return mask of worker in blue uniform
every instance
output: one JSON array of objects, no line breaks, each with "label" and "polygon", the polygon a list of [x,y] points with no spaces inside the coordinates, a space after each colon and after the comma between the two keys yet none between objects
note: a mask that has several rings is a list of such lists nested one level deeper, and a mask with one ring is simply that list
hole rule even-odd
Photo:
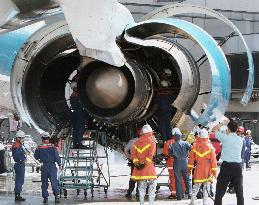
[{"label": "worker in blue uniform", "polygon": [[175,140],[175,144],[174,142],[169,148],[169,154],[174,158],[173,167],[174,172],[175,176],[176,194],[177,200],[181,200],[184,196],[183,192],[182,191],[181,180],[181,176],[183,176],[184,181],[186,189],[188,196],[188,198],[191,198],[192,191],[191,188],[191,179],[189,176],[189,174],[187,166],[187,160],[188,154],[191,149],[191,145],[187,142],[181,141],[182,134],[179,128],[173,128],[172,131],[172,135]]},{"label": "worker in blue uniform", "polygon": [[15,162],[14,166],[15,176],[15,186],[14,190],[15,194],[15,201],[19,202],[21,201],[25,201],[25,199],[24,198],[20,196],[20,194],[22,191],[22,187],[24,183],[25,171],[25,166],[26,156],[22,146],[23,139],[25,138],[25,134],[23,131],[19,130],[16,134],[16,140],[12,147],[12,155]]},{"label": "worker in blue uniform", "polygon": [[44,198],[43,203],[47,203],[48,201],[48,197],[49,195],[47,190],[48,188],[48,179],[50,180],[53,192],[55,196],[55,203],[60,203],[59,194],[59,185],[57,175],[57,171],[56,162],[58,165],[60,170],[61,168],[61,162],[57,149],[54,145],[49,142],[50,137],[49,133],[45,132],[42,135],[42,144],[38,146],[35,152],[34,157],[42,163],[41,170],[42,191],[42,197]]},{"label": "worker in blue uniform", "polygon": [[251,168],[249,161],[250,161],[251,153],[251,147],[253,143],[254,143],[252,138],[251,135],[251,130],[247,130],[246,133],[245,138],[244,136],[245,144],[246,148],[244,154],[244,159],[246,166],[246,168]]},{"label": "worker in blue uniform", "polygon": [[158,90],[155,100],[155,101],[157,105],[157,110],[159,127],[162,139],[165,141],[167,141],[171,135],[171,116],[172,118],[171,110],[171,106],[173,98],[173,97],[170,90],[168,82],[163,80],[161,83],[162,87]]},{"label": "worker in blue uniform", "polygon": [[82,144],[83,136],[86,130],[85,128],[86,124],[86,115],[83,109],[83,107],[81,103],[77,86],[77,82],[79,77],[78,73],[72,80],[71,85],[70,83],[71,88],[73,91],[70,97],[70,103],[72,111],[71,115],[71,119],[73,130],[72,136],[73,138],[73,145],[74,149],[85,149],[86,147]]}]

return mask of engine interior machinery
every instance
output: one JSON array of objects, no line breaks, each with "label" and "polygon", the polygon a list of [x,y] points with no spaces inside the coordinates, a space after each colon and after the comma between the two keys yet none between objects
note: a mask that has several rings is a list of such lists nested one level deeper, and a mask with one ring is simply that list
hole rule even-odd
[{"label": "engine interior machinery", "polygon": [[[248,102],[253,88],[253,64],[251,53],[238,29],[222,15],[215,11],[204,7],[189,5],[173,4],[158,9],[144,17],[142,21],[135,23],[129,11],[115,0],[104,1],[96,0],[74,1],[60,0],[64,15],[59,8],[55,8],[52,12],[29,20],[30,24],[25,20],[16,25],[12,19],[2,23],[0,37],[1,46],[0,50],[4,67],[2,74],[11,77],[10,83],[13,101],[16,109],[24,122],[40,131],[44,130],[52,132],[63,127],[69,122],[71,111],[68,100],[66,96],[68,80],[76,69],[81,70],[78,85],[81,100],[89,116],[91,126],[107,132],[109,137],[121,141],[128,141],[128,132],[132,132],[138,126],[148,123],[157,131],[158,125],[155,100],[155,93],[161,86],[161,73],[165,68],[171,71],[169,75],[171,90],[174,97],[172,104],[172,125],[177,123],[182,113],[190,116],[194,123],[209,126],[218,122],[224,114],[230,98],[231,88],[229,65],[223,52],[216,41],[203,29],[192,23],[179,19],[170,17],[183,13],[201,13],[217,18],[230,26],[242,39],[246,48],[249,65],[249,76],[247,89],[242,100],[243,105]],[[211,91],[208,104],[204,112],[199,116],[193,107],[199,97],[201,78],[196,57],[186,44],[181,42],[192,42],[202,51],[208,60],[211,73]],[[79,9],[77,16],[73,15],[73,9],[78,9],[78,5],[85,10]],[[13,18],[21,18],[17,15]],[[19,8],[16,9],[19,14]]]}]

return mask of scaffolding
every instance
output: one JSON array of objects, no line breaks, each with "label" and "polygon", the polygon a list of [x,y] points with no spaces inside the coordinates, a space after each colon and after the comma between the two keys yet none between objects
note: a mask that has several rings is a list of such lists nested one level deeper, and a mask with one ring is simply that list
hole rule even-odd
[{"label": "scaffolding", "polygon": [[[87,199],[87,190],[90,190],[93,198],[94,190],[96,188],[103,188],[106,195],[110,184],[110,176],[107,145],[106,133],[95,130],[88,130],[86,137],[82,142],[86,148],[84,149],[74,149],[73,146],[72,137],[68,137],[65,141],[63,146],[62,167],[62,171],[60,177],[60,189],[66,199],[69,190],[76,190],[78,196],[81,190],[84,190],[84,195]],[[98,145],[99,142],[102,146]]]}]

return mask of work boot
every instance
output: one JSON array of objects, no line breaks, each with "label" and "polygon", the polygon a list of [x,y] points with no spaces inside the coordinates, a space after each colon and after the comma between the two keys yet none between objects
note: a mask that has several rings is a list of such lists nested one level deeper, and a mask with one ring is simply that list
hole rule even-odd
[{"label": "work boot", "polygon": [[197,196],[196,194],[197,199],[203,199],[203,191],[200,190],[197,194]]},{"label": "work boot", "polygon": [[48,203],[48,198],[46,197],[45,196],[43,202],[44,204]]},{"label": "work boot", "polygon": [[259,196],[254,196],[256,197],[252,197],[253,200],[259,200]]},{"label": "work boot", "polygon": [[59,195],[55,195],[55,203],[60,203],[60,200]]},{"label": "work boot", "polygon": [[210,191],[210,196],[213,197],[214,197],[214,193],[211,189]]},{"label": "work boot", "polygon": [[20,193],[15,193],[15,201],[20,202],[27,200],[19,195],[21,194]]},{"label": "work boot", "polygon": [[132,194],[131,193],[128,193],[124,196],[128,199],[131,200],[132,198]]},{"label": "work boot", "polygon": [[172,194],[168,196],[168,199],[176,199],[176,194],[170,193]]},{"label": "work boot", "polygon": [[230,188],[226,191],[231,194],[235,194],[235,191],[233,186],[232,188]]},{"label": "work boot", "polygon": [[139,194],[137,192],[136,196],[136,200],[139,201]]}]

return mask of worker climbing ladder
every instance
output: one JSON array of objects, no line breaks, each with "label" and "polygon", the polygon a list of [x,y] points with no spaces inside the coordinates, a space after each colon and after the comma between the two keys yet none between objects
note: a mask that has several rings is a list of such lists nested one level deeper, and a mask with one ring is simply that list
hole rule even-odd
[{"label": "worker climbing ladder", "polygon": [[[62,171],[60,177],[60,189],[66,199],[69,190],[76,190],[78,196],[80,192],[83,189],[85,198],[87,197],[87,191],[90,190],[93,198],[94,190],[96,188],[104,188],[105,195],[110,185],[110,178],[108,157],[107,146],[106,133],[94,130],[90,130],[86,132],[88,133],[82,142],[87,149],[73,149],[73,143],[71,137],[67,137],[64,143],[63,149],[62,164]],[[100,142],[102,146],[98,145]]]}]

